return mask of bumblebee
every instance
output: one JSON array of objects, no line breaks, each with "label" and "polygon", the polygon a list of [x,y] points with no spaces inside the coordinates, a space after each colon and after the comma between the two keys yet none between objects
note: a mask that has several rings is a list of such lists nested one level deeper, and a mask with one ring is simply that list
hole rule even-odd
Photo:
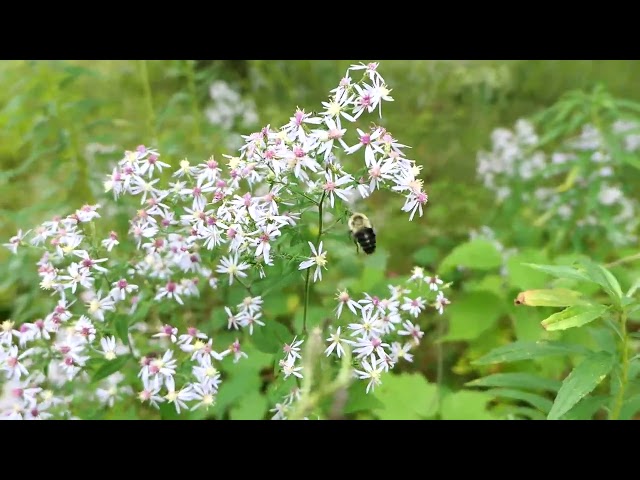
[{"label": "bumblebee", "polygon": [[358,247],[358,244],[367,255],[372,254],[376,248],[376,234],[369,219],[363,213],[355,213],[347,220],[351,238],[352,238]]}]

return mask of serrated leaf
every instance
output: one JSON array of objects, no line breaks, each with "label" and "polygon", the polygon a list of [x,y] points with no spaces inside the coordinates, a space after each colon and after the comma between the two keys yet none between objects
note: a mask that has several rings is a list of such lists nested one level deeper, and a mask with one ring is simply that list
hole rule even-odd
[{"label": "serrated leaf", "polygon": [[556,331],[583,326],[601,317],[607,311],[608,307],[601,305],[577,305],[566,308],[565,310],[551,315],[540,323],[546,331]]},{"label": "serrated leaf", "polygon": [[530,342],[526,341],[519,341],[499,347],[493,350],[484,356],[471,363],[478,365],[485,365],[497,363],[518,361],[551,356],[579,354],[577,355],[584,355],[589,354],[590,350],[580,345],[568,344],[559,342],[547,341]]},{"label": "serrated leaf", "polygon": [[563,307],[585,303],[582,299],[582,293],[572,290],[561,288],[543,289],[527,290],[519,293],[514,302],[516,305],[520,305],[536,307],[538,306],[559,307]]},{"label": "serrated leaf", "polygon": [[558,391],[562,382],[550,379],[547,379],[531,374],[530,373],[499,373],[476,379],[467,383],[466,386],[485,387],[503,387],[519,389],[542,390]]},{"label": "serrated leaf", "polygon": [[587,357],[578,365],[573,370],[564,380],[547,418],[550,420],[558,419],[568,412],[584,397],[592,391],[606,378],[614,364],[614,357],[606,352],[597,352]]},{"label": "serrated leaf", "polygon": [[111,375],[112,374],[121,370],[131,357],[128,354],[117,357],[112,360],[105,360],[104,362],[93,375],[91,381],[94,383],[99,381]]},{"label": "serrated leaf", "polygon": [[539,395],[528,392],[524,392],[519,390],[502,388],[495,388],[497,389],[492,389],[485,392],[487,394],[497,398],[507,398],[526,402],[543,412],[546,413],[551,409],[553,402],[546,398]]},{"label": "serrated leaf", "polygon": [[[385,375],[382,379],[382,384],[375,388],[375,395],[383,406],[374,410],[378,418],[382,420],[400,420],[423,419],[436,415],[437,403],[434,398],[437,393],[437,386],[428,382],[421,374],[414,374],[404,373],[399,375],[391,374]],[[362,389],[366,389],[366,384],[361,381],[356,384]]]},{"label": "serrated leaf", "polygon": [[441,263],[439,269],[440,273],[459,267],[481,270],[488,270],[498,268],[502,265],[502,256],[493,243],[484,239],[476,239],[456,247]]}]

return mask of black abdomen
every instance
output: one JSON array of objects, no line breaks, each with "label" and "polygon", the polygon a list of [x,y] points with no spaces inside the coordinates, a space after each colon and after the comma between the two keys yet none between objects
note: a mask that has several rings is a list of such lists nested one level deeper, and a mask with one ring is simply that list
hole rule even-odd
[{"label": "black abdomen", "polygon": [[355,239],[361,247],[366,254],[370,254],[374,252],[376,247],[376,236],[374,230],[371,228],[363,228],[354,234]]}]

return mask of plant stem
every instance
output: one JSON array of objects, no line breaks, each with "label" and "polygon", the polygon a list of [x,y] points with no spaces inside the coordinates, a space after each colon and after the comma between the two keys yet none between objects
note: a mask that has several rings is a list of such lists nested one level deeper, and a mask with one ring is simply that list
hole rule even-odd
[{"label": "plant stem", "polygon": [[620,385],[618,389],[615,401],[614,406],[610,415],[610,419],[614,420],[619,418],[624,399],[628,378],[629,365],[628,344],[628,337],[626,325],[627,317],[626,312],[622,311],[620,314],[620,319],[622,335],[621,345],[621,367],[622,369],[620,381]]},{"label": "plant stem", "polygon": [[187,67],[187,76],[188,84],[191,100],[191,105],[194,129],[193,130],[193,134],[195,138],[194,146],[199,147],[201,139],[200,124],[200,111],[198,107],[198,103],[197,92],[195,82],[195,61],[189,60],[186,61]]},{"label": "plant stem", "polygon": [[605,265],[607,268],[634,261],[636,260],[640,260],[640,253],[639,253],[624,257],[620,259],[609,263]]},{"label": "plant stem", "polygon": [[140,74],[144,97],[145,99],[147,111],[147,121],[148,133],[151,137],[152,144],[155,144],[157,141],[156,120],[153,102],[151,87],[146,60],[141,60],[139,64],[140,66]]},{"label": "plant stem", "polygon": [[[305,287],[304,311],[303,316],[303,324],[302,333],[305,334],[307,333],[306,324],[307,326],[307,316],[309,299],[310,287],[310,277],[311,267],[309,267],[306,272]],[[326,191],[323,192],[318,205],[318,234],[316,240],[316,247],[318,246],[322,235],[323,221],[323,203],[326,195]]]}]

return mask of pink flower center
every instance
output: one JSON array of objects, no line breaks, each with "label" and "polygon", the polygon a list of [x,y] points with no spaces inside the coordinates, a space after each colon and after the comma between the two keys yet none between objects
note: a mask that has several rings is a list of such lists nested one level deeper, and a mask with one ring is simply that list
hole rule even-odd
[{"label": "pink flower center", "polygon": [[260,240],[264,243],[268,243],[270,240],[269,236],[267,234],[263,234],[260,238]]},{"label": "pink flower center", "polygon": [[237,235],[237,231],[235,229],[231,228],[229,228],[227,232],[227,236],[232,239]]},{"label": "pink flower center", "polygon": [[13,396],[20,398],[22,398],[24,393],[24,390],[21,388],[14,388],[12,391]]},{"label": "pink flower center", "polygon": [[193,190],[193,195],[194,197],[198,197],[201,196],[201,188],[199,187],[195,187]]},{"label": "pink flower center", "polygon": [[360,137],[360,142],[364,145],[366,145],[370,143],[371,141],[371,137],[369,134],[365,134]]},{"label": "pink flower center", "polygon": [[215,225],[217,221],[216,217],[212,216],[208,216],[207,219],[207,224],[210,225]]},{"label": "pink flower center", "polygon": [[375,348],[379,347],[381,344],[382,343],[380,339],[378,338],[373,338],[371,341],[372,346]]},{"label": "pink flower center", "polygon": [[69,346],[64,345],[59,348],[60,354],[61,352],[64,356],[65,355],[69,353],[71,349]]},{"label": "pink flower center", "polygon": [[295,119],[295,123],[299,126],[302,124],[305,116],[303,112],[299,110],[297,110],[294,117]]},{"label": "pink flower center", "polygon": [[149,372],[152,374],[157,374],[159,371],[160,370],[158,366],[156,365],[151,365],[149,368]]},{"label": "pink flower center", "polygon": [[343,135],[342,131],[338,129],[330,129],[328,133],[328,138],[332,140],[341,138]]},{"label": "pink flower center", "polygon": [[194,337],[197,335],[198,331],[195,327],[190,327],[187,329],[188,335]]},{"label": "pink flower center", "polygon": [[173,333],[173,327],[169,326],[170,325],[165,325],[163,329],[164,333],[167,335],[172,335]]},{"label": "pink flower center", "polygon": [[7,365],[11,368],[15,367],[17,365],[18,361],[16,357],[9,357],[6,361]]},{"label": "pink flower center", "polygon": [[171,281],[167,283],[166,287],[167,291],[172,293],[176,291],[177,284],[174,282]]},{"label": "pink flower center", "polygon": [[117,282],[118,289],[125,289],[128,285],[127,281],[123,279],[122,279]]},{"label": "pink flower center", "polygon": [[38,320],[36,320],[35,324],[38,329],[42,330],[44,327],[44,321],[40,319]]},{"label": "pink flower center", "polygon": [[153,165],[157,162],[157,158],[159,158],[155,155],[150,155],[147,159],[148,163],[152,165]]},{"label": "pink flower center", "polygon": [[335,183],[330,181],[324,185],[324,190],[327,191],[334,191],[336,187]]},{"label": "pink flower center", "polygon": [[141,153],[145,153],[146,151],[146,147],[143,145],[139,145],[136,150],[137,150],[137,152]]},{"label": "pink flower center", "polygon": [[213,160],[209,160],[207,163],[208,168],[213,170],[217,169],[218,165],[218,163],[217,162]]},{"label": "pink flower center", "polygon": [[305,152],[304,151],[300,146],[296,146],[295,148],[294,146],[293,152],[296,158],[301,158],[305,156]]},{"label": "pink flower center", "polygon": [[64,360],[65,365],[70,366],[72,366],[74,363],[73,358],[69,356],[66,356]]},{"label": "pink flower center", "polygon": [[426,194],[427,193],[421,192],[423,193],[418,194],[417,199],[418,202],[422,204],[426,203],[428,198]]},{"label": "pink flower center", "polygon": [[371,103],[371,96],[368,94],[363,95],[365,96],[360,97],[359,101],[360,105],[364,107],[368,107]]}]

